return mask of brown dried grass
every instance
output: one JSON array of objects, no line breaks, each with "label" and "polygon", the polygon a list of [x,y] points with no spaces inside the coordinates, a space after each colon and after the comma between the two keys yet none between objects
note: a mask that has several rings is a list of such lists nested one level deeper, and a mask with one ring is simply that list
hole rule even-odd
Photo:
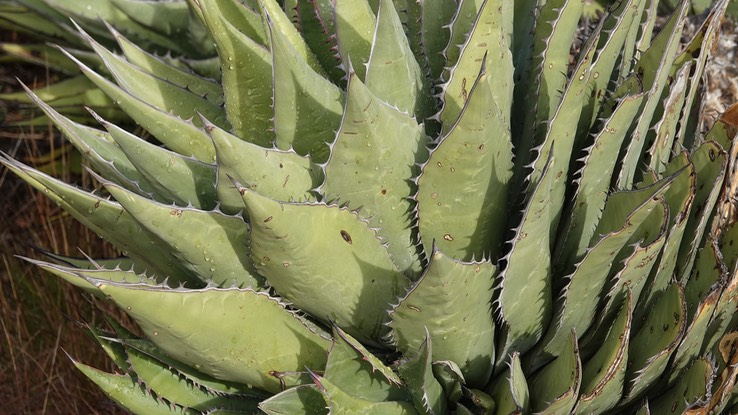
[{"label": "brown dried grass", "polygon": [[[5,168],[0,173],[0,316],[0,412],[22,414],[124,414],[91,382],[78,372],[64,352],[90,365],[111,370],[111,364],[102,351],[77,322],[101,323],[103,313],[91,299],[75,289],[15,256],[42,257],[32,247],[40,247],[66,255],[79,256],[78,249],[92,256],[111,256],[116,254],[114,249],[74,220],[48,199],[32,189]],[[9,130],[0,128],[0,149],[27,164],[50,169],[53,174],[68,182],[86,183],[90,178],[71,174],[71,162],[58,137],[52,130]],[[47,79],[43,70],[16,65],[0,67],[0,81],[10,87],[9,75],[22,77],[30,85],[38,84],[35,78]]]}]

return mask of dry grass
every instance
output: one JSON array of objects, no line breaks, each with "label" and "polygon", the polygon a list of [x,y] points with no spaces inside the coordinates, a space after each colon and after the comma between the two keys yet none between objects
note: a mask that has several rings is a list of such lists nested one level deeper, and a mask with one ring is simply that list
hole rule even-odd
[{"label": "dry grass", "polygon": [[[92,256],[114,255],[115,251],[106,243],[80,225],[44,196],[34,191],[6,169],[0,172],[0,340],[0,412],[7,410],[16,414],[117,414],[123,412],[111,403],[98,388],[76,370],[64,352],[98,368],[110,368],[110,362],[77,322],[101,323],[103,313],[91,300],[79,291],[14,256],[42,257],[32,247],[39,247],[67,255],[79,256],[77,248]],[[58,136],[45,130],[15,130],[1,129],[0,149],[28,164],[46,168],[66,182],[88,182],[89,178],[72,175],[68,152],[64,151]],[[9,76],[38,77],[38,69],[6,65],[0,69],[0,83],[11,87]],[[37,82],[31,78],[23,80],[31,85]],[[8,108],[11,116],[14,108]]]}]

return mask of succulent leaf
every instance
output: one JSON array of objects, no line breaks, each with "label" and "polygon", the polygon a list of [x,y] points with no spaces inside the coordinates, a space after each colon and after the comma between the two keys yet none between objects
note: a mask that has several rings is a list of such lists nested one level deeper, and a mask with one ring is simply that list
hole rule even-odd
[{"label": "succulent leaf", "polygon": [[340,89],[311,68],[274,23],[270,23],[270,36],[271,42],[274,94],[274,128],[276,136],[276,146],[284,150],[294,149],[300,155],[310,155],[312,160],[318,163],[327,161],[330,152],[328,146],[335,138],[334,132],[339,126],[343,109],[344,95]]},{"label": "succulent leaf", "polygon": [[494,285],[495,268],[490,262],[459,262],[445,255],[440,251],[434,251],[427,270],[390,313],[392,336],[399,350],[406,354],[418,349],[429,335],[433,345],[433,361],[448,360],[458,364],[466,382],[473,387],[482,387],[487,384],[495,361],[494,324],[491,308],[492,289]]},{"label": "succulent leaf", "polygon": [[577,401],[582,381],[582,373],[581,360],[576,332],[572,331],[558,358],[538,372],[530,381],[530,395],[531,409],[536,413],[550,415],[563,415],[570,414]]},{"label": "succulent leaf", "polygon": [[510,359],[510,365],[501,375],[497,377],[497,382],[490,394],[493,398],[495,403],[495,413],[503,414],[524,413],[529,411],[529,393],[528,386],[518,353],[514,352]]},{"label": "succulent leaf", "polygon": [[174,414],[183,415],[197,415],[196,411],[186,409],[159,400],[146,390],[129,375],[119,375],[106,373],[80,363],[75,362],[75,366],[84,374],[89,378],[109,396],[125,408],[135,413],[144,413],[154,415],[170,415]]},{"label": "succulent leaf", "polygon": [[239,217],[226,215],[218,211],[207,211],[190,208],[158,204],[114,185],[107,183],[106,188],[132,217],[157,239],[169,246],[174,259],[200,278],[207,284],[212,283],[222,286],[264,287],[264,280],[255,270],[250,255],[248,233],[248,225]]},{"label": "succulent leaf", "polygon": [[410,402],[385,401],[374,401],[362,399],[351,395],[342,390],[331,382],[324,378],[317,375],[312,375],[318,390],[322,393],[324,398],[328,405],[329,415],[348,415],[352,414],[373,415],[414,415],[418,413]]},{"label": "succulent leaf", "polygon": [[511,243],[511,250],[505,258],[506,264],[499,277],[501,289],[498,300],[502,319],[505,323],[501,345],[498,349],[497,368],[514,351],[522,353],[532,348],[540,339],[552,316],[551,261],[549,235],[550,221],[550,205],[549,200],[551,192],[553,151],[551,151],[539,182],[535,185],[527,203],[522,220]]},{"label": "succulent leaf", "polygon": [[[380,344],[380,339],[388,330],[382,325],[387,321],[386,310],[390,308],[389,304],[408,286],[409,280],[397,269],[376,233],[353,212],[335,205],[285,203],[274,201],[244,187],[239,187],[251,222],[250,232],[252,257],[257,269],[282,296],[296,306],[325,322],[333,321],[352,336],[369,344]],[[318,234],[327,236],[320,238],[314,238]]]},{"label": "succulent leaf", "polygon": [[414,276],[422,269],[416,246],[417,242],[411,225],[413,202],[408,198],[415,193],[415,185],[408,180],[416,175],[416,164],[425,160],[427,138],[418,124],[411,116],[401,113],[379,99],[350,70],[347,91],[347,102],[340,128],[329,159],[324,168],[326,179],[321,189],[328,200],[339,199],[355,209],[360,208],[362,217],[367,217],[371,226],[375,228],[381,239],[388,244],[388,251],[400,270]]},{"label": "succulent leaf", "polygon": [[226,213],[235,214],[243,210],[243,202],[240,194],[233,183],[234,180],[276,200],[283,201],[296,201],[313,200],[311,190],[317,187],[323,180],[322,170],[308,158],[297,154],[292,151],[284,151],[276,149],[268,149],[243,140],[211,124],[206,124],[206,129],[215,147],[217,164],[217,176],[216,189],[221,209]]},{"label": "succulent leaf", "polygon": [[432,252],[433,244],[449,256],[467,261],[477,258],[498,258],[505,235],[508,187],[512,172],[512,146],[509,128],[505,123],[503,116],[495,102],[491,79],[492,75],[483,64],[477,78],[470,90],[470,96],[459,118],[448,134],[442,137],[437,147],[433,150],[418,179],[418,227],[426,252]]},{"label": "succulent leaf", "polygon": [[147,142],[113,124],[106,122],[98,117],[99,122],[109,131],[111,137],[136,169],[164,201],[185,207],[190,206],[200,209],[208,210],[216,207],[216,190],[214,185],[216,174],[216,169],[214,165],[204,163],[196,159],[187,157]]},{"label": "succulent leaf", "polygon": [[373,44],[366,71],[365,82],[368,89],[380,99],[395,107],[401,112],[416,116],[421,120],[431,116],[434,111],[434,105],[427,82],[419,64],[415,59],[401,22],[392,0],[382,0],[379,6]]},{"label": "succulent leaf", "polygon": [[[211,0],[194,0],[217,46],[222,76],[226,115],[234,133],[243,139],[265,147],[271,147],[274,137],[272,118],[272,58],[268,50],[260,43],[241,32],[221,11],[223,1]],[[228,5],[232,7],[246,7],[242,5]]]},{"label": "succulent leaf", "polygon": [[334,2],[333,9],[338,53],[346,71],[348,62],[353,62],[355,72],[360,79],[366,80],[366,65],[369,61],[376,25],[376,16],[367,0],[345,0]]},{"label": "succulent leaf", "polygon": [[597,352],[584,366],[582,377],[582,393],[572,413],[580,414],[602,413],[615,406],[620,399],[623,392],[627,364],[629,357],[630,329],[632,324],[633,298],[629,292],[615,321],[601,346]]},{"label": "succulent leaf", "polygon": [[334,326],[333,331],[333,343],[329,351],[324,378],[347,394],[355,398],[374,402],[389,401],[410,401],[410,397],[401,385],[401,381],[396,374],[356,340],[339,328]]},{"label": "succulent leaf", "polygon": [[316,385],[303,385],[288,389],[263,401],[259,405],[259,409],[270,415],[285,415],[304,414],[327,415],[328,411],[326,401]]},{"label": "succulent leaf", "polygon": [[441,415],[447,413],[447,408],[443,390],[441,384],[434,378],[432,366],[432,352],[430,336],[426,335],[425,339],[416,352],[401,362],[398,368],[398,372],[401,378],[405,383],[414,403],[415,408],[419,414],[432,415]]},{"label": "succulent leaf", "polygon": [[[281,373],[302,371],[306,367],[323,368],[329,343],[324,336],[310,328],[275,299],[249,289],[218,289],[188,290],[148,287],[100,282],[98,288],[129,314],[140,325],[143,332],[160,348],[169,355],[219,379],[246,383],[274,393],[278,392],[285,386],[296,386],[295,384],[281,385]],[[172,324],[169,315],[180,315],[179,324]],[[279,336],[280,342],[272,341],[275,335]],[[224,342],[216,339],[229,339]]]}]

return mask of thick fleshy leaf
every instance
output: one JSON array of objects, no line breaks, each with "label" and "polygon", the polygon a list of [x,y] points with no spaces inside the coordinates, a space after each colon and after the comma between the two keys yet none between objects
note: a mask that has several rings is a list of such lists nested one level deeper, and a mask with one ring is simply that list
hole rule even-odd
[{"label": "thick fleshy leaf", "polygon": [[505,323],[497,360],[497,368],[501,365],[511,352],[516,351],[522,354],[532,348],[540,339],[552,316],[551,259],[549,236],[550,220],[550,201],[552,174],[550,167],[553,156],[552,150],[540,180],[534,187],[527,201],[520,225],[516,228],[515,235],[511,242],[511,249],[505,258],[506,265],[499,278],[501,290],[498,298],[500,315]]},{"label": "thick fleshy leaf", "polygon": [[411,116],[400,112],[378,99],[358,78],[352,71],[349,76],[347,102],[340,128],[329,159],[325,167],[326,180],[321,189],[329,200],[338,199],[355,209],[361,208],[361,215],[367,218],[384,242],[388,243],[388,251],[400,270],[410,275],[416,275],[421,269],[416,239],[411,225],[413,204],[409,197],[415,193],[415,187],[411,179],[417,175],[416,163],[425,161],[427,139],[421,128]]},{"label": "thick fleshy leaf", "polygon": [[490,69],[489,83],[490,93],[498,109],[503,124],[510,125],[510,108],[512,99],[513,83],[513,75],[512,54],[509,48],[509,38],[504,35],[504,22],[510,17],[502,14],[506,9],[502,0],[485,0],[482,4],[477,16],[460,53],[459,60],[450,72],[450,77],[444,85],[442,94],[443,108],[438,116],[443,124],[443,131],[449,131],[463,110],[470,95],[471,84],[477,75],[481,66],[485,66]]},{"label": "thick fleshy leaf", "polygon": [[133,65],[118,55],[114,54],[87,35],[78,25],[77,28],[101,59],[120,87],[133,96],[162,111],[171,113],[183,119],[193,119],[196,124],[200,120],[194,117],[199,113],[221,126],[226,127],[225,114],[222,107],[207,100],[192,92],[188,88],[180,86],[160,78]]},{"label": "thick fleshy leaf", "polygon": [[268,397],[269,393],[255,388],[249,385],[216,379],[197,370],[165,354],[162,350],[149,340],[139,338],[128,332],[124,332],[122,326],[112,323],[108,318],[108,323],[113,326],[119,339],[108,339],[124,346],[128,352],[134,350],[151,358],[162,363],[171,370],[176,371],[179,377],[186,380],[190,383],[212,394],[220,396],[229,395],[245,398],[253,398],[259,400]]},{"label": "thick fleshy leaf", "polygon": [[335,132],[339,127],[343,108],[344,94],[340,89],[311,68],[301,55],[296,51],[282,32],[270,22],[270,33],[272,58],[274,97],[274,128],[276,136],[276,146],[284,150],[294,149],[299,155],[309,155],[314,162],[323,163],[329,158],[329,145],[335,138]]},{"label": "thick fleshy leaf", "polygon": [[656,382],[666,368],[672,354],[678,345],[686,327],[686,305],[684,301],[684,288],[677,284],[673,284],[666,290],[652,309],[646,314],[646,318],[638,332],[634,334],[629,346],[628,357],[628,367],[626,371],[626,398],[623,403],[635,400]]},{"label": "thick fleshy leaf", "polygon": [[[286,309],[284,305],[266,294],[247,289],[220,289],[184,290],[100,282],[98,288],[129,314],[139,325],[148,338],[169,355],[219,379],[249,384],[274,393],[281,391],[281,372],[300,372],[306,367],[320,369],[324,367],[329,341],[303,320]],[[179,316],[174,322],[171,318],[172,314]]]},{"label": "thick fleshy leaf", "polygon": [[514,352],[511,357],[509,367],[502,374],[498,376],[497,381],[490,394],[494,399],[496,414],[520,414],[529,412],[529,393],[528,386],[518,353]]},{"label": "thick fleshy leaf", "polygon": [[334,3],[334,18],[337,44],[337,48],[345,69],[350,61],[355,65],[355,70],[360,79],[366,79],[366,65],[369,61],[376,24],[376,17],[367,0],[343,0]]},{"label": "thick fleshy leaf", "polygon": [[217,82],[204,78],[173,65],[147,52],[126,38],[120,33],[115,30],[112,26],[108,26],[124,55],[129,62],[141,69],[159,78],[183,88],[186,88],[195,94],[217,105],[222,105],[224,101],[222,88]]},{"label": "thick fleshy leaf", "polygon": [[594,137],[594,141],[583,161],[584,165],[578,172],[576,191],[569,215],[564,216],[566,231],[559,238],[556,258],[559,263],[568,266],[578,262],[589,246],[594,235],[596,225],[599,221],[608,196],[608,192],[617,160],[613,155],[619,151],[626,136],[627,130],[621,126],[633,118],[639,109],[645,94],[625,96],[618,104],[612,115],[607,119],[599,133]]},{"label": "thick fleshy leaf", "polygon": [[404,389],[400,387],[401,381],[397,375],[361,344],[338,327],[333,328],[333,343],[329,352],[324,377],[334,385],[353,397],[364,400],[377,402],[388,401],[410,401],[410,397]]},{"label": "thick fleshy leaf", "polygon": [[392,331],[391,335],[400,351],[406,354],[416,351],[429,335],[433,345],[433,361],[449,360],[458,364],[468,384],[472,387],[485,387],[493,369],[495,344],[494,334],[495,326],[491,309],[492,290],[494,285],[495,268],[490,262],[459,262],[436,250],[432,256],[427,270],[390,313]]},{"label": "thick fleshy leaf", "polygon": [[123,151],[116,145],[109,134],[77,123],[64,116],[45,103],[32,91],[22,84],[26,92],[34,104],[38,106],[64,135],[85,157],[96,171],[104,177],[132,191],[147,193],[151,191],[151,186],[138,170],[128,159]]},{"label": "thick fleshy leaf", "polygon": [[584,365],[581,395],[572,413],[581,414],[602,413],[615,406],[622,396],[623,392],[627,362],[629,357],[628,350],[633,308],[632,297],[629,292],[619,313],[597,353]]},{"label": "thick fleshy leaf", "polygon": [[410,393],[416,409],[419,414],[430,415],[442,415],[447,413],[447,404],[441,384],[434,377],[432,367],[432,351],[430,337],[428,335],[425,340],[420,346],[418,350],[401,361],[398,370],[400,376]]},{"label": "thick fleshy leaf", "polygon": [[250,219],[252,257],[258,271],[278,293],[297,307],[326,322],[331,321],[361,341],[378,345],[381,337],[389,330],[383,325],[388,319],[386,311],[407,286],[410,281],[397,269],[376,233],[353,212],[335,205],[282,203],[272,200],[244,187],[239,187]]},{"label": "thick fleshy leaf", "polygon": [[186,207],[191,206],[200,209],[213,209],[217,204],[215,184],[216,169],[213,165],[204,163],[196,159],[183,156],[150,143],[98,117],[98,121],[108,130],[111,136],[136,169],[146,180],[160,197],[168,202]]},{"label": "thick fleshy leaf", "polygon": [[197,4],[206,24],[216,43],[221,68],[226,114],[235,134],[242,139],[266,147],[270,147],[274,139],[272,119],[273,115],[272,106],[272,60],[270,52],[263,46],[243,33],[224,16],[216,0],[198,0]]},{"label": "thick fleshy leaf", "polygon": [[439,250],[454,258],[468,260],[485,258],[498,259],[505,237],[508,207],[508,183],[512,175],[512,147],[509,128],[505,123],[499,107],[495,103],[491,80],[493,74],[483,65],[476,81],[471,89],[471,94],[457,122],[432,152],[418,179],[418,226],[426,252],[432,252],[432,244],[436,244]]},{"label": "thick fleshy leaf", "polygon": [[693,363],[679,378],[677,382],[665,393],[654,400],[650,403],[651,413],[657,414],[682,413],[689,405],[697,402],[710,394],[710,390],[714,377],[716,376],[714,364],[706,358],[700,358]]},{"label": "thick fleshy leaf", "polygon": [[0,153],[0,162],[55,202],[76,219],[90,229],[118,247],[126,255],[143,265],[152,273],[162,278],[169,278],[169,282],[173,284],[188,282],[195,283],[193,276],[167,254],[161,247],[161,241],[146,232],[143,227],[128,214],[119,204],[71,186],[22,164],[7,157],[4,153]]},{"label": "thick fleshy leaf", "polygon": [[268,149],[243,140],[211,124],[206,124],[206,130],[212,139],[216,152],[217,183],[216,188],[221,209],[226,213],[235,214],[243,210],[243,202],[240,194],[233,184],[233,180],[276,200],[283,201],[304,201],[313,199],[311,190],[317,187],[323,180],[322,170],[308,158],[297,154],[293,151],[284,151],[276,149]]},{"label": "thick fleshy leaf", "polygon": [[226,407],[232,410],[247,411],[251,412],[256,409],[257,401],[253,400],[240,399],[235,396],[217,395],[203,389],[184,378],[175,370],[170,369],[166,364],[134,349],[129,349],[127,353],[131,368],[136,375],[138,381],[149,390],[155,392],[158,398],[162,398],[169,402],[183,407],[202,411],[218,407]]},{"label": "thick fleshy leaf", "polygon": [[648,95],[639,113],[638,121],[629,130],[630,139],[622,161],[622,167],[618,177],[617,186],[621,188],[629,188],[634,181],[646,139],[648,130],[652,124],[652,119],[668,77],[670,66],[666,62],[672,62],[679,46],[679,42],[684,25],[689,2],[682,0],[679,5],[649,48],[642,53],[636,65],[635,72],[630,79],[621,84],[622,89],[633,87],[629,83],[638,85],[646,90]]},{"label": "thick fleshy leaf", "polygon": [[416,116],[422,120],[433,114],[433,103],[430,93],[430,86],[427,82],[419,64],[415,59],[393,1],[389,0],[383,0],[380,5],[377,17],[377,23],[370,58],[367,65],[365,83],[369,90],[380,99],[395,107],[401,112]]},{"label": "thick fleshy leaf", "polygon": [[530,382],[530,395],[531,409],[536,413],[548,415],[569,415],[577,401],[582,380],[582,372],[580,356],[576,333],[572,331],[565,346],[562,348],[562,352],[557,359],[547,365],[536,374]]},{"label": "thick fleshy leaf", "polygon": [[186,156],[192,156],[204,162],[213,162],[215,158],[215,152],[211,142],[206,134],[189,121],[185,121],[176,116],[160,110],[130,94],[94,71],[75,58],[70,53],[65,52],[69,58],[75,62],[83,73],[112,99],[135,121],[163,143],[170,149]]},{"label": "thick fleshy leaf", "polygon": [[[696,174],[695,189],[696,189],[693,204],[684,233],[686,239],[682,242],[676,259],[677,263],[676,270],[678,281],[685,282],[691,273],[694,262],[718,199],[726,172],[725,171],[728,161],[728,155],[716,141],[706,141],[693,152],[690,157],[694,165]],[[711,133],[725,137],[725,131],[720,131],[720,126],[716,123],[706,138],[711,138]]]},{"label": "thick fleshy leaf", "polygon": [[238,285],[236,286],[264,287],[264,278],[257,274],[251,261],[248,234],[248,225],[239,217],[226,215],[218,211],[209,211],[158,204],[145,198],[126,191],[114,185],[106,185],[107,189],[133,218],[167,245],[173,258],[205,282],[223,286]]},{"label": "thick fleshy leaf", "polygon": [[569,334],[573,328],[578,333],[585,333],[596,318],[597,308],[602,298],[602,293],[617,257],[645,220],[656,216],[652,215],[655,209],[662,209],[660,217],[666,216],[665,207],[658,198],[654,200],[652,191],[633,192],[629,196],[638,198],[643,202],[630,212],[623,211],[618,221],[613,220],[613,223],[620,223],[621,228],[616,228],[603,235],[586,253],[584,257],[577,265],[575,271],[567,277],[568,282],[563,295],[555,304],[557,324],[550,328],[541,343],[546,354],[552,357],[557,356],[565,345]]},{"label": "thick fleshy leaf", "polygon": [[327,403],[316,385],[302,385],[296,387],[290,388],[259,403],[259,409],[270,415],[296,415],[300,414],[309,415],[328,415]]},{"label": "thick fleshy leaf", "polygon": [[196,415],[195,411],[185,409],[179,406],[171,406],[167,403],[159,400],[129,375],[119,375],[103,372],[78,362],[74,362],[75,366],[107,394],[112,399],[126,409],[135,413],[158,415]]},{"label": "thick fleshy leaf", "polygon": [[383,401],[373,401],[367,400],[350,395],[328,380],[317,375],[312,375],[318,390],[322,393],[327,405],[330,415],[346,415],[350,414],[363,415],[414,415],[418,413],[411,402]]}]

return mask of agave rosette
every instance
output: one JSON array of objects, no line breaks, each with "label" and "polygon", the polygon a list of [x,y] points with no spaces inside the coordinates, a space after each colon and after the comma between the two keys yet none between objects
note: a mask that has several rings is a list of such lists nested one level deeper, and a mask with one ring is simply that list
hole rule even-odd
[{"label": "agave rosette", "polygon": [[[98,42],[100,25],[78,21],[76,31],[105,69],[95,68],[62,49],[89,80],[157,140],[149,142],[95,114],[104,129],[88,127],[66,118],[29,91],[33,100],[84,155],[104,190],[92,193],[54,179],[3,155],[0,161],[124,253],[119,259],[83,260],[52,255],[54,262],[32,261],[95,296],[114,302],[136,320],[146,337],[140,338],[113,322],[115,334],[89,328],[120,369],[118,375],[75,364],[122,406],[136,413],[289,413],[464,414],[728,411],[738,403],[733,384],[736,378],[736,229],[722,213],[730,203],[731,148],[737,124],[727,115],[705,134],[695,130],[700,106],[702,72],[728,1],[719,1],[690,42],[679,43],[689,3],[683,0],[654,37],[657,1],[626,0],[612,6],[572,60],[570,50],[584,6],[582,1],[365,1],[192,0],[161,2],[195,16],[215,44],[221,74],[215,81],[143,50],[110,25],[105,36],[118,42],[115,49]],[[167,15],[153,14],[150,21],[162,24]]]}]

